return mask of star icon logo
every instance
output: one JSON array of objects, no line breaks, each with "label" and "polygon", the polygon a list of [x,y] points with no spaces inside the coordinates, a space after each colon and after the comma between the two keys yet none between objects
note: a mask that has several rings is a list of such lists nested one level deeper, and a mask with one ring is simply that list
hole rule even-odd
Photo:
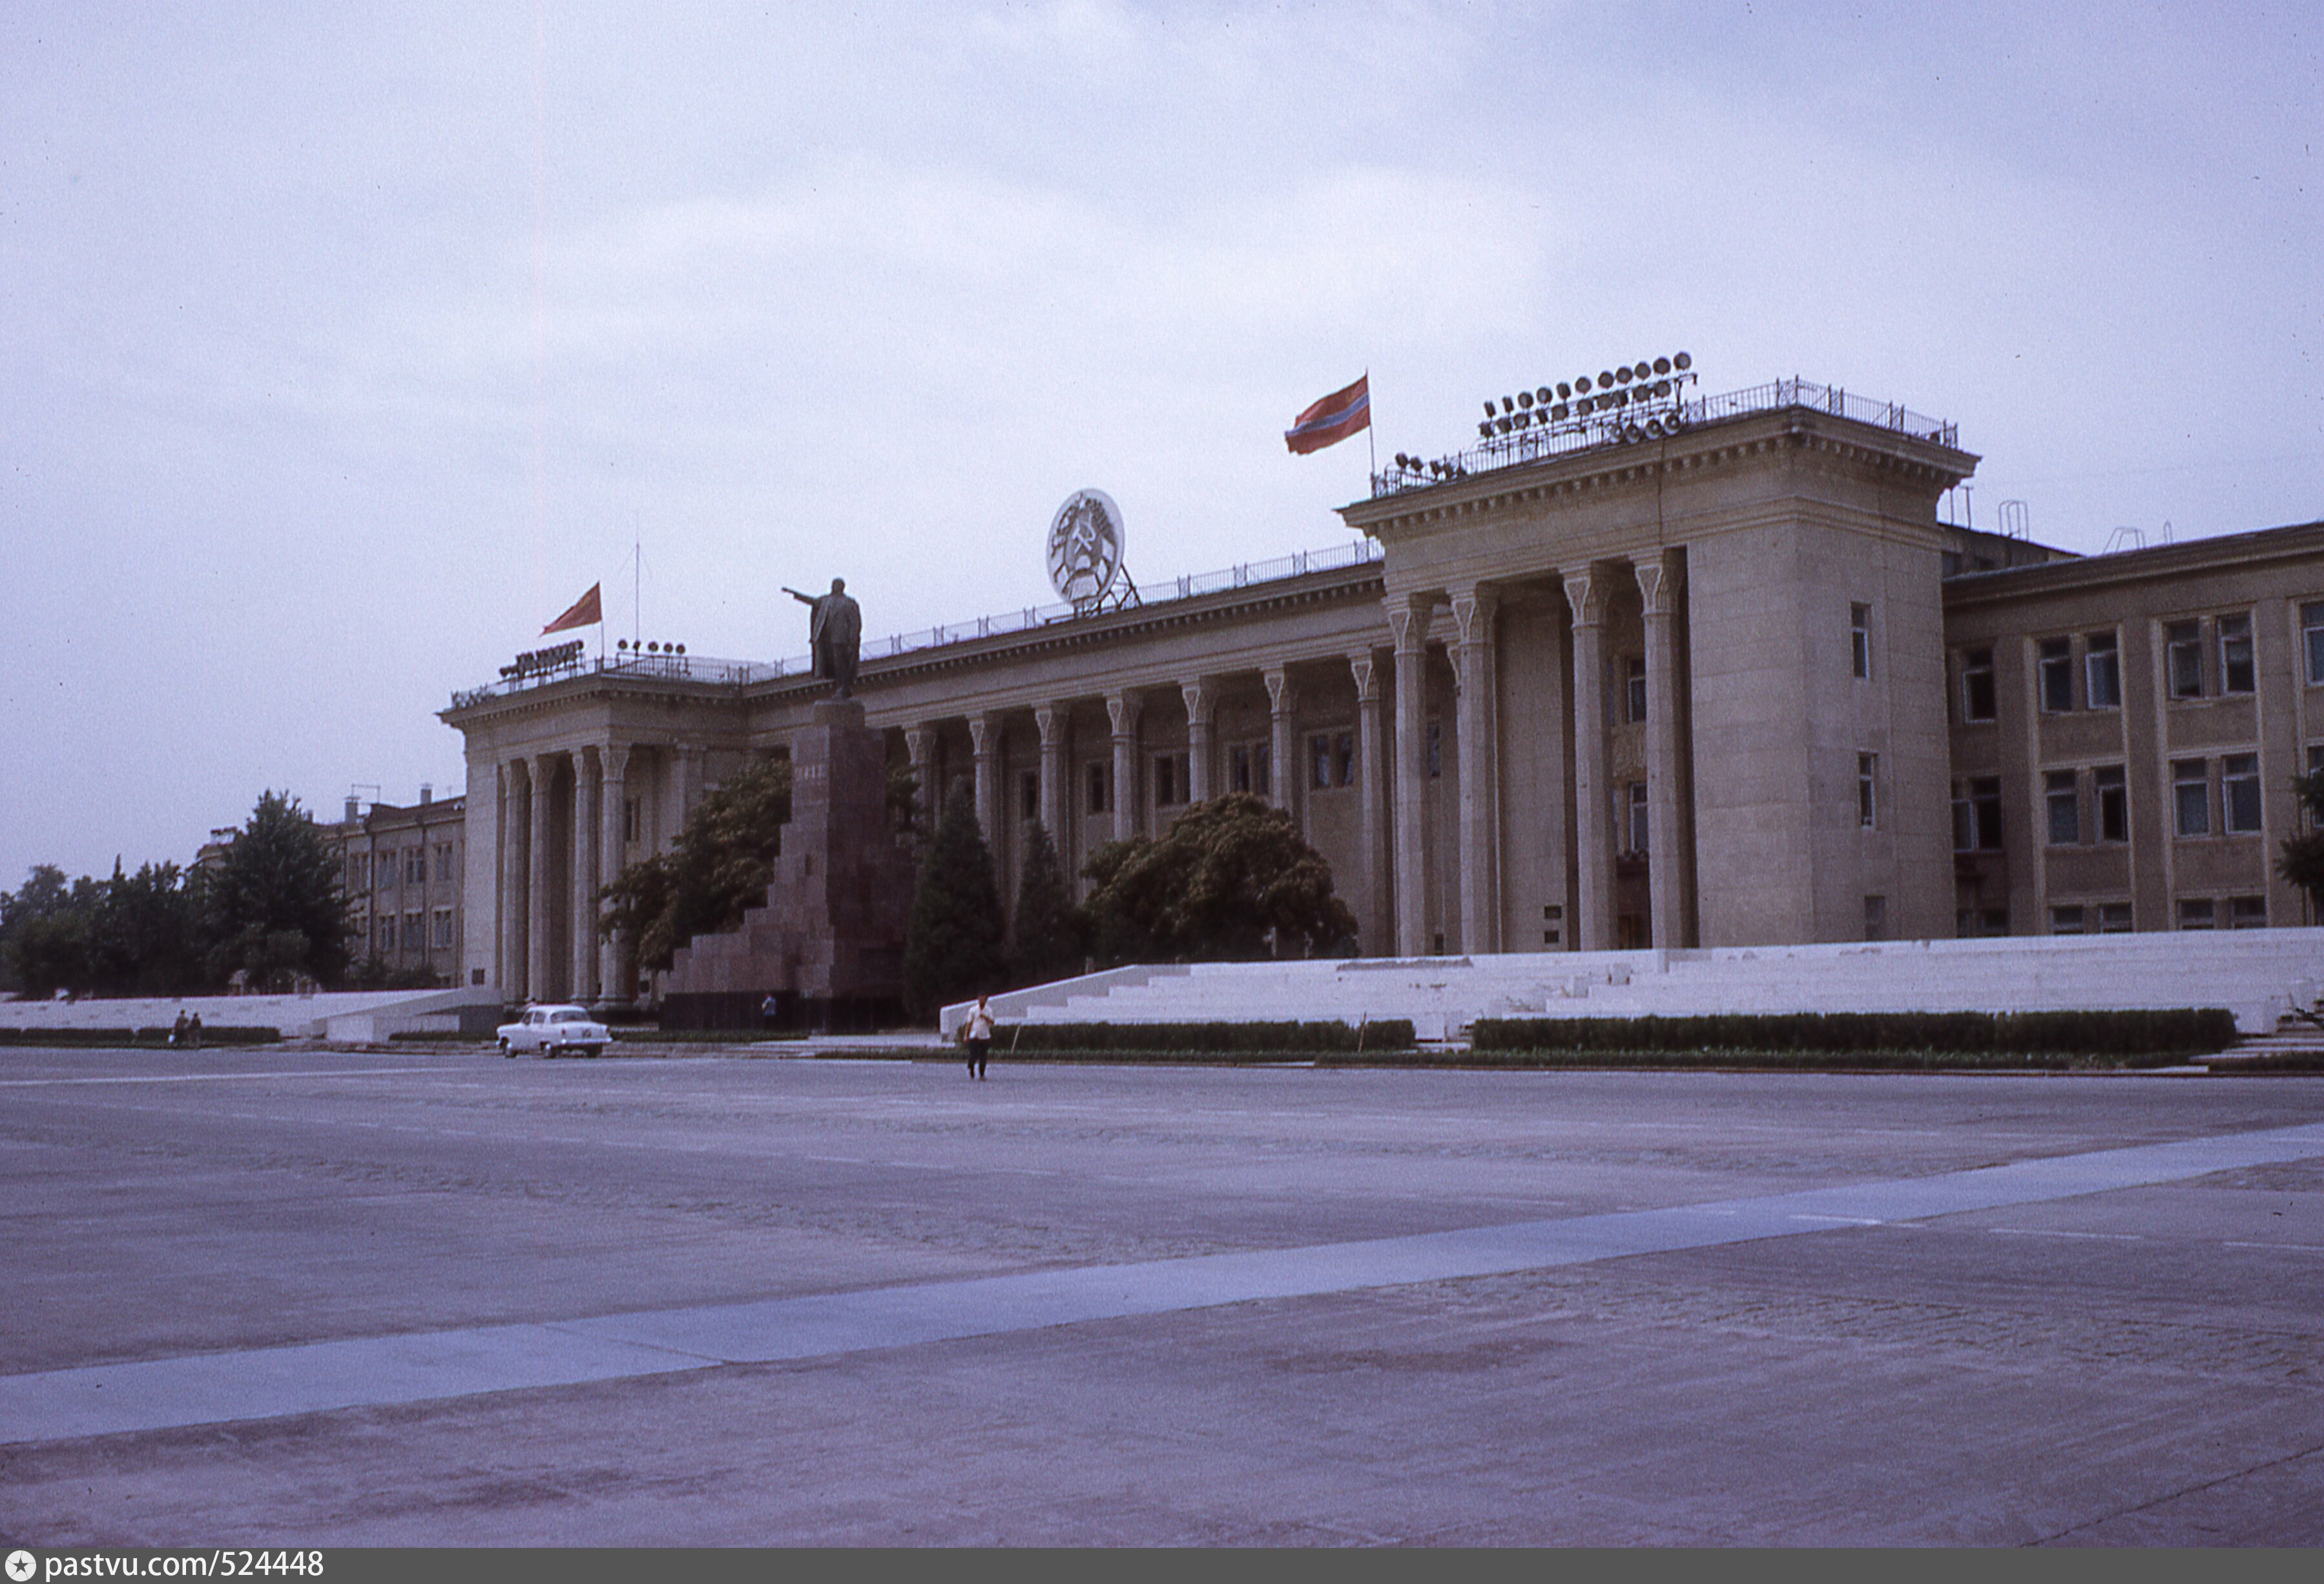
[{"label": "star icon logo", "polygon": [[36,1570],[36,1560],[29,1551],[20,1550],[10,1552],[5,1561],[6,1578],[14,1584],[24,1584],[33,1577]]}]

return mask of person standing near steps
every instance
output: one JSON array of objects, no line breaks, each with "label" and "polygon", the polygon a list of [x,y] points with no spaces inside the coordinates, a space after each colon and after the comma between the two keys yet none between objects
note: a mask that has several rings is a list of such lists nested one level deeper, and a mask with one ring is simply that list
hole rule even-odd
[{"label": "person standing near steps", "polygon": [[986,996],[981,994],[964,1027],[964,1035],[968,1052],[967,1065],[969,1074],[973,1079],[982,1080],[986,1077],[987,1056],[994,1028],[994,1019]]}]

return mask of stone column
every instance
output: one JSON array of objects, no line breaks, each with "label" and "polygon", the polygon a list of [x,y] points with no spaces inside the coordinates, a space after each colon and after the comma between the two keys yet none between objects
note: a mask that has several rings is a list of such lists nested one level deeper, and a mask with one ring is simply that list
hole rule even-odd
[{"label": "stone column", "polygon": [[1001,719],[998,713],[983,713],[968,718],[973,756],[973,782],[976,816],[990,854],[995,865],[1003,865],[1000,773],[1003,738]]},{"label": "stone column", "polygon": [[1189,751],[1188,802],[1205,802],[1217,795],[1214,732],[1216,693],[1204,679],[1196,679],[1180,684],[1186,714]]},{"label": "stone column", "polygon": [[596,939],[597,889],[602,882],[595,839],[601,824],[598,778],[601,772],[595,748],[584,748],[574,752],[575,788],[572,827],[572,936],[570,944],[572,999],[586,1003],[598,998]]},{"label": "stone column", "polygon": [[1272,803],[1290,815],[1296,824],[1300,820],[1299,789],[1305,778],[1296,740],[1296,693],[1289,680],[1286,668],[1279,666],[1267,668],[1261,675],[1270,700],[1271,739],[1270,745],[1270,787]]},{"label": "stone column", "polygon": [[936,730],[934,724],[926,723],[905,727],[904,732],[908,754],[916,782],[916,800],[918,811],[927,832],[932,833],[941,808],[942,798],[934,782],[935,770],[933,752],[936,739]]},{"label": "stone column", "polygon": [[701,802],[705,792],[706,749],[703,745],[680,743],[675,746],[678,806],[669,835],[673,842],[683,831],[686,822]]},{"label": "stone column", "polygon": [[1362,948],[1378,954],[1392,950],[1392,914],[1389,904],[1388,769],[1382,711],[1383,697],[1374,653],[1367,649],[1348,657],[1357,692],[1361,810],[1360,848],[1364,900],[1359,913]]},{"label": "stone column", "polygon": [[1071,716],[1070,707],[1063,703],[1036,706],[1035,718],[1040,743],[1040,819],[1057,853],[1061,868],[1071,873],[1065,815],[1071,794],[1067,783],[1067,732]]},{"label": "stone column", "polygon": [[1115,840],[1127,840],[1136,833],[1139,797],[1139,731],[1141,700],[1135,693],[1123,692],[1108,695],[1106,702],[1111,730],[1113,806]]},{"label": "stone column", "polygon": [[531,828],[528,803],[530,783],[528,761],[518,758],[500,766],[502,815],[500,823],[501,897],[497,922],[497,974],[503,995],[513,1002],[528,999],[529,857]]},{"label": "stone column", "polygon": [[1577,943],[1585,951],[1611,950],[1614,942],[1613,896],[1614,847],[1602,634],[1608,577],[1594,568],[1565,575],[1564,590],[1572,613],[1574,769],[1576,800],[1576,852],[1579,872]]},{"label": "stone column", "polygon": [[551,807],[556,755],[534,755],[530,762],[530,809],[528,874],[527,999],[539,1002],[555,996],[551,952],[553,905],[550,879],[552,842]]},{"label": "stone column", "polygon": [[1469,953],[1499,951],[1499,807],[1497,764],[1498,694],[1493,637],[1496,595],[1488,585],[1477,585],[1452,592],[1450,602],[1456,630],[1453,657],[1460,683],[1457,725],[1460,773],[1460,886],[1462,904],[1462,950]]},{"label": "stone column", "polygon": [[[608,744],[597,749],[602,770],[600,860],[602,883],[610,884],[626,865],[626,769],[630,752],[626,747]],[[609,936],[597,942],[599,994],[605,999],[619,999],[622,994],[622,953],[624,943]]]},{"label": "stone column", "polygon": [[1648,866],[1652,943],[1656,949],[1687,946],[1687,870],[1681,796],[1682,754],[1674,615],[1683,590],[1683,573],[1666,558],[1659,557],[1637,564],[1635,573],[1643,597],[1647,698],[1646,741],[1648,790]]},{"label": "stone column", "polygon": [[1430,602],[1422,595],[1389,600],[1388,615],[1394,649],[1395,699],[1394,850],[1396,950],[1402,956],[1420,956],[1427,952],[1425,894],[1425,741],[1426,710],[1425,659]]}]

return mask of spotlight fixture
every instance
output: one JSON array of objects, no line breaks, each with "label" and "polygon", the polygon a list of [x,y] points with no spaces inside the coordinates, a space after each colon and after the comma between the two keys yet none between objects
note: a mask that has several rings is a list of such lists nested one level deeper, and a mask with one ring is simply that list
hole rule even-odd
[{"label": "spotlight fixture", "polygon": [[1526,390],[1517,392],[1517,402],[1518,407],[1528,410],[1534,406],[1534,397],[1531,391]]}]

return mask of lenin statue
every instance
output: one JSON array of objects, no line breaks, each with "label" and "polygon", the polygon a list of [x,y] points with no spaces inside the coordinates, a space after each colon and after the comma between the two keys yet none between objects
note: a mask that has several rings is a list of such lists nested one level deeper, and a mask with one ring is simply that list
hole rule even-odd
[{"label": "lenin statue", "polygon": [[861,634],[861,619],[859,604],[844,592],[844,579],[834,578],[829,594],[815,598],[787,587],[784,591],[810,607],[810,637],[815,677],[835,682],[835,698],[850,698],[858,667]]}]

